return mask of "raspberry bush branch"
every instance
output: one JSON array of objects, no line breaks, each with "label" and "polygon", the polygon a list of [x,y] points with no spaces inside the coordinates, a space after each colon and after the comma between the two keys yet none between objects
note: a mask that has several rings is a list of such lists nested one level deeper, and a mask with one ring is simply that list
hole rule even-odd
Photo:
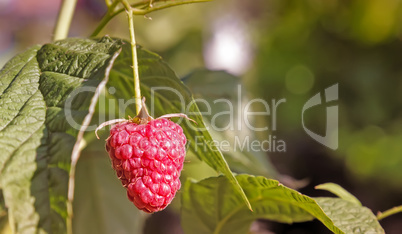
[{"label": "raspberry bush branch", "polygon": [[[117,15],[115,11],[115,9],[119,3],[119,1],[114,1],[109,4],[107,4],[108,8],[108,9],[104,16],[99,23],[97,27],[91,35],[90,37],[96,37],[99,33],[109,21]],[[121,10],[119,13],[122,12]]]},{"label": "raspberry bush branch", "polygon": [[[134,15],[145,15],[152,12],[172,7],[182,5],[195,3],[209,2],[213,0],[194,0],[176,1],[172,1],[168,2],[151,0],[152,1],[143,1],[136,3],[130,5]],[[108,10],[102,19],[97,27],[91,35],[91,37],[96,37],[100,32],[108,23],[112,19],[119,14],[126,10],[126,7],[118,8],[118,5],[124,0],[116,0],[112,2],[107,0]]]}]

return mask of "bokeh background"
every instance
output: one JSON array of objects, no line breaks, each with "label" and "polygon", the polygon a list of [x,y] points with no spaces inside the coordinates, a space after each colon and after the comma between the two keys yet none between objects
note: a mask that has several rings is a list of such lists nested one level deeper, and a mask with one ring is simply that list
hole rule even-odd
[{"label": "bokeh background", "polygon": [[[327,192],[315,190],[314,186],[321,183],[332,182],[338,183],[355,195],[375,213],[402,204],[402,0],[255,0],[251,1],[235,0],[220,0],[211,2],[177,7],[150,14],[146,17],[136,16],[135,21],[137,42],[146,48],[160,54],[182,78],[195,69],[203,68],[224,70],[238,77],[250,98],[261,98],[270,103],[272,99],[286,98],[286,103],[280,106],[277,115],[277,130],[269,133],[286,142],[286,152],[270,152],[266,155],[279,173],[298,180],[307,179],[310,183],[299,191],[311,196],[330,196]],[[42,44],[51,41],[60,1],[50,0],[0,0],[0,68],[14,55],[35,44]],[[311,139],[304,131],[301,124],[302,107],[309,98],[333,84],[339,84],[339,145],[338,150],[331,150]],[[89,37],[106,11],[106,6],[102,0],[79,0],[70,31],[70,37]],[[254,222],[251,233],[327,233],[323,225],[316,221],[300,224],[286,225],[265,221]],[[148,218],[143,233],[181,233],[178,214],[169,209]],[[325,105],[311,109],[306,115],[306,124],[310,129],[323,135],[325,131]],[[128,38],[127,18],[122,14],[114,19],[99,35]],[[398,214],[380,221],[387,233],[402,233],[402,214]],[[262,132],[259,137],[263,139],[268,135]]]}]

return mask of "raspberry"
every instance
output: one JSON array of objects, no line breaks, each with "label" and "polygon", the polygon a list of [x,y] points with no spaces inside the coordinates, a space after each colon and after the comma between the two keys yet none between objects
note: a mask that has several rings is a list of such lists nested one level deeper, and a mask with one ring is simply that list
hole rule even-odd
[{"label": "raspberry", "polygon": [[143,98],[141,110],[137,116],[128,120],[124,119],[119,119],[111,120],[101,124],[95,131],[95,133],[98,139],[97,131],[105,126],[115,124],[110,131],[110,135],[106,141],[106,149],[112,162],[112,166],[121,182],[126,189],[128,198],[139,209],[149,213],[160,211],[170,204],[181,185],[179,178],[182,169],[186,151],[185,148],[186,138],[181,127],[167,118],[180,117],[196,122],[181,113],[163,115],[155,120],[149,115],[145,103],[145,98]]},{"label": "raspberry", "polygon": [[149,213],[160,211],[170,204],[181,185],[179,178],[182,169],[186,151],[185,148],[186,138],[181,127],[167,118],[180,117],[196,122],[181,113],[171,114],[167,114],[155,119],[149,116],[145,103],[145,98],[143,98],[141,110],[135,118],[110,120],[102,124],[94,131],[98,139],[97,131],[105,126],[115,124],[110,131],[110,135],[107,140],[106,145],[106,149],[112,162],[112,166],[116,173],[122,184],[127,190],[127,195],[130,201],[139,209]]},{"label": "raspberry", "polygon": [[162,118],[149,121],[145,124],[139,124],[131,122],[126,122],[115,125],[110,132],[110,136],[107,140],[106,147],[112,162],[112,166],[121,182],[127,190],[127,195],[129,199],[137,208],[146,212],[151,213],[162,210],[171,202],[181,185],[179,178],[182,169],[186,151],[185,148],[186,138],[181,127],[177,124],[165,118]]}]

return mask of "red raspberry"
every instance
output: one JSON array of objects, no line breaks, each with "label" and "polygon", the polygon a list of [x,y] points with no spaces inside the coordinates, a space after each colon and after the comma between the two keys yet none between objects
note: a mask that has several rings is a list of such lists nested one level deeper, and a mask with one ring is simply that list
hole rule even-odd
[{"label": "red raspberry", "polygon": [[130,201],[141,210],[150,213],[156,212],[162,210],[171,202],[181,185],[179,178],[182,169],[186,151],[185,148],[186,138],[181,127],[175,123],[165,118],[159,118],[148,122],[144,124],[138,124],[131,121],[127,121],[116,125],[110,130],[110,136],[107,140],[106,147],[112,162],[112,166],[123,185],[127,190],[127,195]]}]

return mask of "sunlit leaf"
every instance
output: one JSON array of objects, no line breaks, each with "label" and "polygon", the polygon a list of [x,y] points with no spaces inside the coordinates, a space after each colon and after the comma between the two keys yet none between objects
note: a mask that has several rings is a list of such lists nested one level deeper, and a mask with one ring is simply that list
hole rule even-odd
[{"label": "sunlit leaf", "polygon": [[268,219],[285,223],[302,222],[311,220],[317,218],[322,222],[331,230],[336,233],[343,233],[339,228],[334,225],[329,217],[327,217],[315,200],[296,191],[288,188],[280,184],[275,180],[270,180],[260,176],[256,177],[248,175],[237,175],[237,179],[247,195],[253,207],[253,212],[249,211],[237,194],[235,194],[227,179],[223,177],[212,177],[199,182],[186,181],[182,197],[182,223],[184,231],[189,234],[196,233],[247,233],[252,222],[257,219]]},{"label": "sunlit leaf", "polygon": [[53,233],[64,233],[66,229],[66,219],[67,215],[66,206],[68,177],[72,149],[75,144],[80,125],[85,117],[89,115],[88,109],[97,86],[105,79],[105,70],[121,47],[121,41],[108,38],[103,38],[99,40],[71,39],[56,42],[42,46],[36,46],[17,56],[8,62],[0,72],[0,146],[1,150],[0,161],[0,183],[12,228],[16,233],[36,233],[40,232]]},{"label": "sunlit leaf", "polygon": [[340,198],[311,198],[296,191],[282,185],[275,180],[267,179],[261,176],[237,175],[237,179],[247,195],[254,209],[254,212],[249,211],[243,203],[240,197],[234,193],[226,178],[222,177],[212,177],[199,182],[187,181],[184,187],[182,198],[182,223],[184,231],[189,234],[196,233],[247,233],[252,222],[258,219],[267,219],[284,223],[302,222],[311,220],[315,218],[319,220],[330,230],[335,233],[384,233],[375,216],[368,208]]},{"label": "sunlit leaf", "polygon": [[352,233],[358,234],[359,233],[364,233],[381,234],[385,233],[378,221],[376,217],[371,210],[367,208],[353,202],[348,201],[341,198],[329,198],[324,197],[320,198],[315,198],[320,207],[324,210],[325,214],[331,219],[334,225],[347,234]]},{"label": "sunlit leaf", "polygon": [[361,205],[360,201],[358,199],[343,188],[337,184],[333,183],[324,183],[326,184],[321,184],[314,187],[317,189],[326,190],[332,193],[345,200],[349,201],[358,205]]}]

